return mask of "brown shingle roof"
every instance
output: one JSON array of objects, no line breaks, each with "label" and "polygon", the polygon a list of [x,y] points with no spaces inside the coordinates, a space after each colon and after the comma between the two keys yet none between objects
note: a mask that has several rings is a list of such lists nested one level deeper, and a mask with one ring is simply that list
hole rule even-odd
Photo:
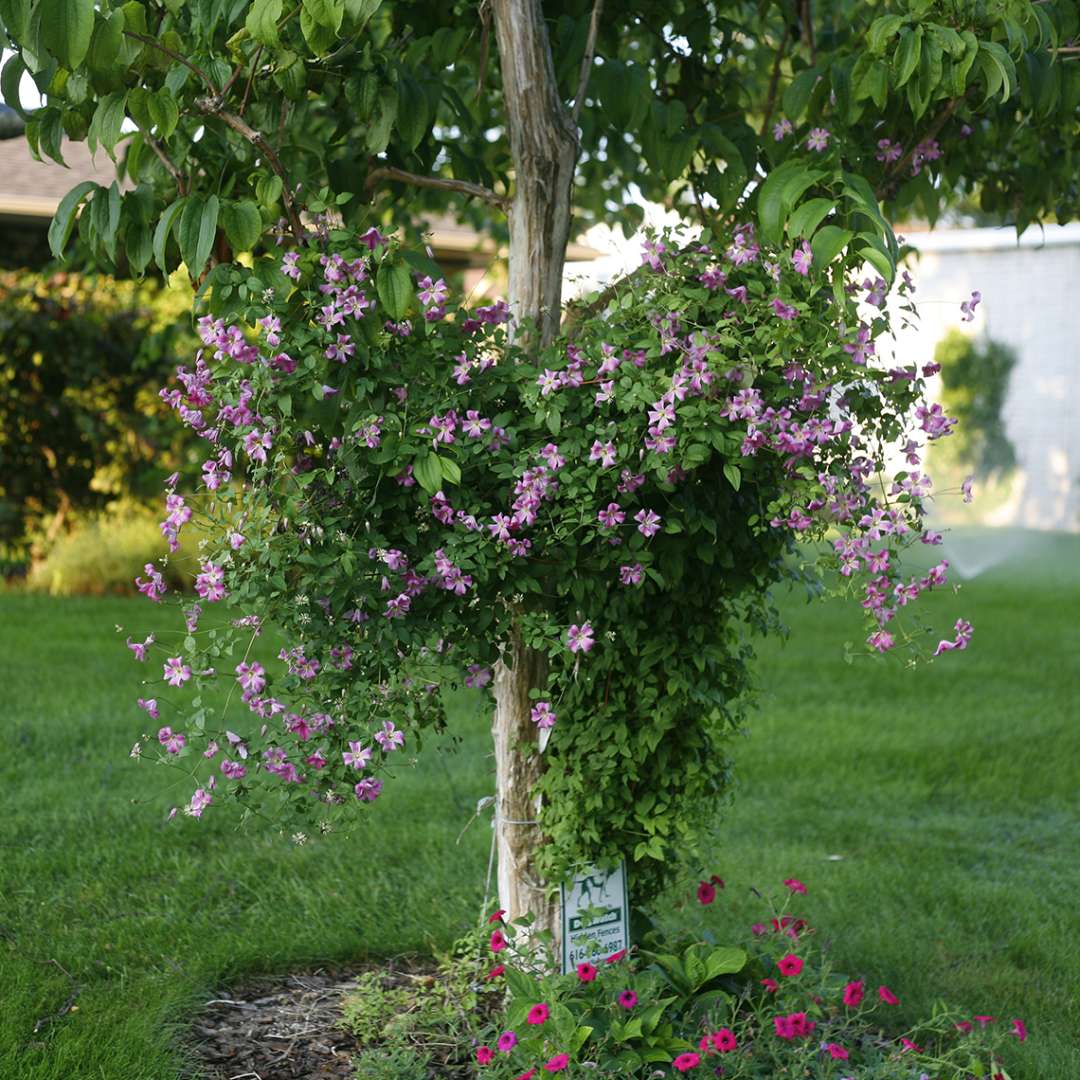
[{"label": "brown shingle roof", "polygon": [[93,180],[106,186],[116,179],[116,168],[104,152],[99,150],[94,161],[85,142],[63,142],[62,153],[68,169],[47,158],[40,162],[34,160],[24,137],[0,141],[0,216],[8,218],[48,219],[52,217],[61,198],[73,187],[84,180]]}]

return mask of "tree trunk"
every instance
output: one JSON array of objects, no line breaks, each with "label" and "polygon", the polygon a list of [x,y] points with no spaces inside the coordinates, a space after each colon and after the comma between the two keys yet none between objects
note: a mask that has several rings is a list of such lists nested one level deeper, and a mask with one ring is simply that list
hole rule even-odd
[{"label": "tree trunk", "polygon": [[[575,126],[560,98],[540,0],[493,0],[502,83],[515,178],[515,192],[510,212],[509,301],[512,315],[511,334],[531,345],[547,345],[558,333],[561,304],[562,277],[571,221],[571,192],[578,148]],[[498,863],[499,904],[511,920],[530,912],[535,917],[534,930],[550,930],[558,950],[559,917],[558,898],[546,895],[545,883],[535,869],[535,858],[543,836],[535,823],[541,806],[533,789],[542,770],[542,744],[530,719],[530,689],[542,686],[546,672],[543,657],[524,645],[515,627],[495,674],[496,839]]]}]

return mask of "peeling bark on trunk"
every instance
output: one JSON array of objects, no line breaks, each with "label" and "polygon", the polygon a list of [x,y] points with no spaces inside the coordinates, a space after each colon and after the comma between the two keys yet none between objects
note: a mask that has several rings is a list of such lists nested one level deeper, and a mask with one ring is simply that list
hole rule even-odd
[{"label": "peeling bark on trunk", "polygon": [[499,906],[505,910],[507,920],[532,912],[535,917],[534,929],[550,929],[558,943],[559,919],[558,898],[546,896],[545,883],[534,865],[541,834],[538,823],[541,799],[532,791],[542,769],[542,759],[535,726],[530,719],[531,703],[528,690],[543,683],[546,673],[545,657],[524,645],[516,631],[505,647],[504,659],[497,665],[494,682],[496,705],[492,728],[495,754],[497,784],[495,817]]},{"label": "peeling bark on trunk", "polygon": [[[534,319],[537,329],[528,341],[539,346],[549,343],[558,333],[561,303],[562,277],[571,221],[571,192],[578,151],[576,128],[560,98],[540,0],[493,0],[502,83],[515,175],[515,192],[510,211],[509,302],[513,319],[511,329],[521,344],[521,322]],[[495,674],[496,835],[498,866],[499,902],[510,920],[530,912],[535,916],[534,930],[550,930],[558,950],[559,917],[558,898],[546,896],[545,884],[535,870],[535,858],[543,836],[535,822],[541,805],[533,789],[543,769],[542,746],[530,717],[529,690],[543,685],[546,673],[543,657],[524,645],[515,627]]]}]

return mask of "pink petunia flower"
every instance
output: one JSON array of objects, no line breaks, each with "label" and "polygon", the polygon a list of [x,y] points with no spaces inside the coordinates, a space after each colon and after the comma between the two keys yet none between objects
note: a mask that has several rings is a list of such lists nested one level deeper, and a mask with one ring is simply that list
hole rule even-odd
[{"label": "pink petunia flower", "polygon": [[531,1025],[542,1025],[550,1017],[550,1009],[546,1003],[538,1003],[529,1010],[526,1020]]},{"label": "pink petunia flower", "polygon": [[784,879],[783,884],[789,888],[792,893],[806,894],[807,890],[806,886],[799,880],[794,878]]},{"label": "pink petunia flower", "polygon": [[506,948],[507,942],[500,929],[492,932],[490,939],[490,948],[493,953],[497,953]]},{"label": "pink petunia flower", "polygon": [[850,1055],[848,1051],[837,1043],[826,1043],[824,1048],[834,1060],[848,1060]]},{"label": "pink petunia flower", "polygon": [[716,895],[716,888],[708,882],[702,881],[699,885],[696,893],[698,901],[703,905],[708,905],[714,902]]},{"label": "pink petunia flower", "polygon": [[701,1060],[700,1055],[693,1052],[687,1052],[676,1057],[672,1063],[674,1070],[685,1073],[698,1066]]},{"label": "pink petunia flower", "polygon": [[483,1045],[476,1050],[476,1061],[481,1065],[488,1065],[494,1058],[494,1053],[489,1046]]},{"label": "pink petunia flower", "polygon": [[864,983],[860,980],[850,982],[845,986],[843,994],[843,1005],[850,1007],[856,1007],[862,1002],[864,995]]},{"label": "pink petunia flower", "polygon": [[555,1056],[545,1063],[543,1067],[546,1072],[553,1073],[561,1072],[569,1066],[569,1056],[564,1053]]},{"label": "pink petunia flower", "polygon": [[636,993],[632,990],[625,990],[618,995],[618,1002],[621,1007],[627,1010],[633,1009],[638,1004],[638,998]]},{"label": "pink petunia flower", "polygon": [[879,987],[878,993],[880,1001],[891,1006],[895,1006],[899,1004],[899,1000],[891,990],[883,985]]},{"label": "pink petunia flower", "polygon": [[518,1038],[515,1032],[511,1030],[507,1030],[500,1035],[497,1044],[498,1050],[503,1053],[509,1053],[517,1044]]},{"label": "pink petunia flower", "polygon": [[778,969],[783,976],[794,976],[799,974],[802,970],[804,965],[802,959],[793,954],[786,954],[778,963]]}]

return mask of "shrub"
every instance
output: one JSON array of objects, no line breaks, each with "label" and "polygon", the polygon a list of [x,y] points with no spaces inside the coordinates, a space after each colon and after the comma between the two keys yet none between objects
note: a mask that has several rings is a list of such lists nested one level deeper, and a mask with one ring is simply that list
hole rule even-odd
[{"label": "shrub", "polygon": [[[33,567],[27,578],[26,588],[56,596],[99,595],[134,592],[133,579],[143,573],[145,564],[164,559],[168,550],[155,513],[131,500],[118,501],[102,512],[82,515],[73,528],[54,543],[47,557]],[[174,587],[189,588],[193,579],[180,561],[166,562],[163,574]]]},{"label": "shrub", "polygon": [[960,331],[952,330],[935,347],[934,362],[941,365],[942,388],[941,403],[947,413],[958,421],[955,437],[935,445],[934,454],[936,460],[973,469],[982,474],[1005,474],[1016,466],[1015,450],[1006,433],[1002,412],[1007,397],[1011,375],[1017,361],[1016,353],[1005,344],[991,340],[977,342]]},{"label": "shrub", "polygon": [[0,478],[0,554],[13,563],[44,556],[71,516],[101,509],[119,497],[147,498],[160,488],[162,479],[181,465],[192,438],[172,422],[158,392],[179,353],[191,347],[189,288],[163,289],[158,282],[130,283],[95,275],[0,273],[0,456],[6,465]]},{"label": "shrub", "polygon": [[[546,934],[522,935],[527,918],[508,925],[494,915],[508,944],[500,946],[493,974],[508,989],[506,1008],[485,1027],[478,1027],[477,1075],[502,1080],[559,1073],[608,1077],[724,1076],[725,1080],[762,1080],[782,1076],[829,1077],[863,1080],[968,1080],[979,1077],[1009,1080],[1000,1056],[1003,1045],[1028,1036],[1023,1023],[970,1015],[941,1004],[930,1017],[904,1030],[891,1022],[899,994],[866,975],[834,971],[815,927],[802,915],[805,885],[789,878],[781,898],[763,897],[762,921],[746,929],[746,941],[738,947],[717,944],[713,935],[647,933],[642,947],[579,965],[576,973],[552,975]],[[715,877],[698,888],[698,901],[710,904],[724,883]]]}]

